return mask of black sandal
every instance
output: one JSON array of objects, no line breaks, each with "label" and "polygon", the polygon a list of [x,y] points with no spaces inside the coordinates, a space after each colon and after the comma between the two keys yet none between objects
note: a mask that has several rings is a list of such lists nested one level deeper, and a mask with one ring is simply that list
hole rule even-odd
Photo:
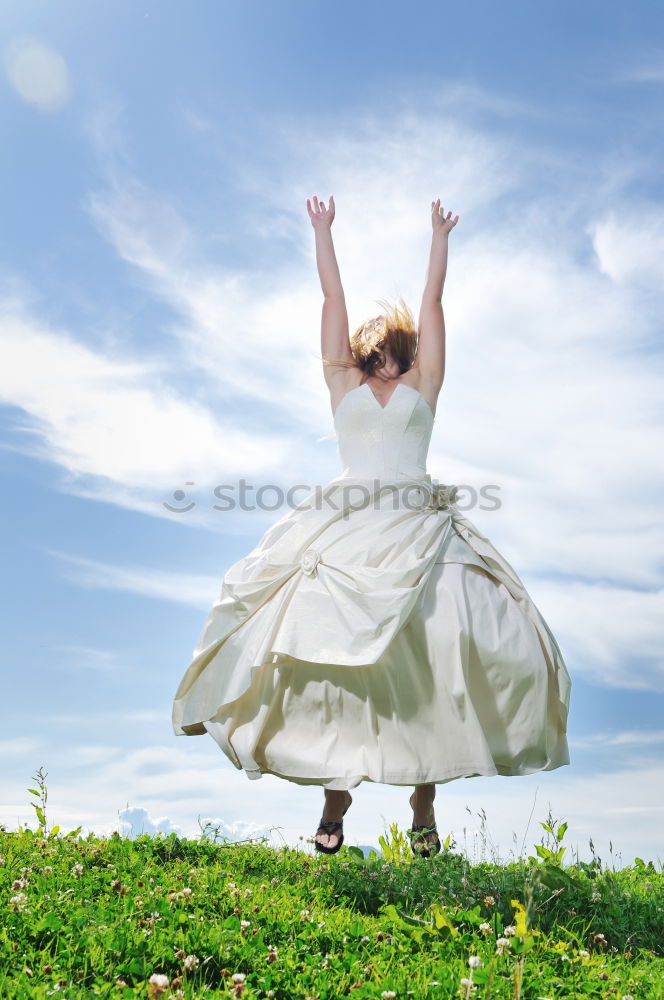
[{"label": "black sandal", "polygon": [[319,843],[315,838],[321,832],[328,835],[333,835],[339,830],[343,830],[343,817],[352,803],[352,802],[347,805],[342,814],[342,821],[327,821],[323,822],[322,817],[314,838],[314,846],[317,851],[330,854],[337,853],[343,844],[344,836],[342,832],[336,844],[332,847]]},{"label": "black sandal", "polygon": [[[436,826],[430,827],[423,825],[413,825],[409,831],[411,848],[415,856],[427,858],[431,857],[431,848],[435,848],[434,854],[440,852],[441,848],[441,844]],[[435,839],[432,844],[426,839],[430,834],[435,834]]]}]

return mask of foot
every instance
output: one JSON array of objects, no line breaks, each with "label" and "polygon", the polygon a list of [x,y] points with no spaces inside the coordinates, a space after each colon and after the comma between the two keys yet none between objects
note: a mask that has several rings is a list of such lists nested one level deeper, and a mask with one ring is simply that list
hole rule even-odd
[{"label": "foot", "polygon": [[[326,823],[330,821],[341,823],[344,815],[352,802],[352,797],[348,791],[335,791],[325,790],[325,803],[321,823]],[[319,826],[315,839],[315,843],[331,850],[335,848],[339,842],[342,833],[341,829],[328,834]]]},{"label": "foot", "polygon": [[411,844],[414,853],[427,858],[433,853],[437,853],[441,846],[436,828],[433,802],[435,795],[435,785],[425,785],[416,787],[409,800],[413,813]]}]

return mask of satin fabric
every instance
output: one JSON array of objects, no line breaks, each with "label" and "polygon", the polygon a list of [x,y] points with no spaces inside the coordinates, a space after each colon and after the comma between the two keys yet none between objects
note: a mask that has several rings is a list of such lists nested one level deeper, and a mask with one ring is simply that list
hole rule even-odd
[{"label": "satin fabric", "polygon": [[252,780],[267,772],[301,784],[320,784],[331,789],[351,789],[364,780],[392,784],[443,783],[462,776],[526,774],[570,763],[566,735],[571,683],[558,643],[513,568],[455,504],[456,487],[435,484],[425,467],[435,417],[426,399],[415,389],[400,382],[383,408],[366,382],[344,395],[334,415],[342,473],[274,523],[251,552],[228,569],[174,698],[172,720],[176,735],[211,735],[232,763]]}]

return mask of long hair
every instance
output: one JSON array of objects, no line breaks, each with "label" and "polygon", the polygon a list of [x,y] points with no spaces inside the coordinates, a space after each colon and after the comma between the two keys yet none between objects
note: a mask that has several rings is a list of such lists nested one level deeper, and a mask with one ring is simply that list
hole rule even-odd
[{"label": "long hair", "polygon": [[368,319],[357,328],[349,338],[351,351],[354,361],[349,361],[322,358],[324,365],[358,368],[363,372],[363,381],[385,365],[387,348],[399,365],[401,375],[412,367],[417,348],[417,331],[413,315],[404,301],[399,297],[394,307],[384,299],[376,300],[386,311],[382,314]]}]

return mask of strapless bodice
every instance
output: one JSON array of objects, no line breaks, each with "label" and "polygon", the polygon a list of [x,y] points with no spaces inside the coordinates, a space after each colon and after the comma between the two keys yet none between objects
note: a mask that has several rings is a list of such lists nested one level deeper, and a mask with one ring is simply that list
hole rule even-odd
[{"label": "strapless bodice", "polygon": [[338,452],[342,470],[340,478],[395,480],[425,478],[427,474],[426,463],[434,422],[434,415],[429,404],[418,390],[404,383],[399,383],[384,408],[378,401],[369,385],[365,382],[347,392],[338,405],[334,415]]}]

